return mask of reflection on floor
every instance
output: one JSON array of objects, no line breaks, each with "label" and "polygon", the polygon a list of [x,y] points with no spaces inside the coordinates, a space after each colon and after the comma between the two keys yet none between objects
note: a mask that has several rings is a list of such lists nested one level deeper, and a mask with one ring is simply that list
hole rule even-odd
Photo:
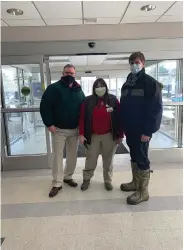
[{"label": "reflection on floor", "polygon": [[177,147],[177,143],[176,141],[172,139],[160,132],[158,132],[154,134],[150,144],[150,148],[160,148],[164,149],[165,148],[172,148]]},{"label": "reflection on floor", "polygon": [[[115,156],[113,183],[114,187],[113,191],[108,192],[104,189],[103,182],[103,176],[101,160],[100,160],[89,190],[84,192],[80,191],[80,187],[74,189],[64,185],[62,190],[55,198],[51,199],[47,196],[51,186],[51,170],[39,170],[3,172],[2,177],[2,236],[5,240],[2,245],[2,250],[103,250],[182,250],[182,164],[160,164],[152,166],[155,170],[151,177],[149,189],[150,191],[150,200],[137,206],[128,206],[126,203],[126,198],[128,194],[120,191],[119,187],[121,183],[129,181],[131,177],[129,162],[129,157],[125,156]],[[82,170],[84,166],[84,159],[79,159],[78,164],[74,178],[80,186],[82,180]]]},{"label": "reflection on floor", "polygon": [[[46,143],[45,131],[45,127],[39,127],[36,129],[31,131],[24,139],[20,139],[11,145],[11,154],[13,155],[26,154],[43,154],[47,152]],[[153,135],[150,146],[152,148],[168,148],[177,147],[177,145],[176,141],[159,132],[157,132],[157,133]],[[124,139],[124,143],[126,147],[126,143]]]}]

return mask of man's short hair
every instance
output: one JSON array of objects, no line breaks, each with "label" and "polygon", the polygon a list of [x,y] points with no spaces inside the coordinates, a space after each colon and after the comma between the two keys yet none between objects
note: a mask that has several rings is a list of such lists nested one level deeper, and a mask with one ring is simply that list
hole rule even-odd
[{"label": "man's short hair", "polygon": [[74,68],[74,70],[76,70],[74,66],[75,65],[69,64],[68,64],[64,66],[63,70],[65,70],[67,68]]},{"label": "man's short hair", "polygon": [[137,58],[139,58],[144,64],[145,60],[145,57],[143,53],[141,52],[135,52],[131,54],[129,58],[129,63],[130,63],[136,59]]}]

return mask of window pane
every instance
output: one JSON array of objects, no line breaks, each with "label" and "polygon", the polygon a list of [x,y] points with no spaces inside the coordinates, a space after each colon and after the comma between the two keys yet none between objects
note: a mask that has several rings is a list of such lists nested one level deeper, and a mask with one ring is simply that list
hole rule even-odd
[{"label": "window pane", "polygon": [[126,81],[126,78],[117,78],[117,89],[118,87],[117,94],[117,95],[118,100],[121,96],[121,89],[123,85]]},{"label": "window pane", "polygon": [[158,81],[162,83],[163,85],[162,96],[163,94],[163,101],[167,102],[168,101],[172,101],[172,100],[176,95],[177,94],[176,91],[177,84],[176,83],[176,64],[177,66],[176,60],[167,60],[169,61],[164,61],[158,64]]},{"label": "window pane", "polygon": [[168,148],[177,147],[178,145],[178,124],[182,122],[180,120],[179,122],[178,111],[178,107],[176,106],[165,106],[163,109],[163,116],[161,126],[159,131],[153,135],[153,137],[151,141],[151,148]]},{"label": "window pane", "polygon": [[10,148],[10,155],[35,154],[45,154],[47,153],[46,142],[45,127],[42,122],[40,114],[38,112],[32,113],[34,112],[28,113],[30,112],[24,112],[22,113],[7,113],[6,116],[7,125],[8,133]]},{"label": "window pane", "polygon": [[86,97],[87,96],[88,96],[92,94],[92,90],[93,84],[96,79],[96,77],[81,77],[80,83],[83,91]]},{"label": "window pane", "polygon": [[[110,85],[109,83],[109,81],[110,83],[109,78],[104,78],[102,77],[106,83],[109,90]],[[98,78],[99,78],[99,77],[98,76]]]},{"label": "window pane", "polygon": [[109,92],[114,95],[116,96],[116,78],[111,78],[110,81],[110,91]]},{"label": "window pane", "polygon": [[152,65],[151,65],[145,68],[146,73],[156,79],[157,79],[156,72],[156,64]]},{"label": "window pane", "polygon": [[[44,90],[43,85],[45,83],[41,83],[40,68],[41,67],[37,64],[33,64],[29,65],[20,65],[6,66],[2,66],[2,72],[3,84],[5,100],[5,107],[10,108],[32,107],[39,107],[41,98]],[[30,89],[30,93],[26,94],[22,94],[21,91],[23,87],[27,87]]]}]

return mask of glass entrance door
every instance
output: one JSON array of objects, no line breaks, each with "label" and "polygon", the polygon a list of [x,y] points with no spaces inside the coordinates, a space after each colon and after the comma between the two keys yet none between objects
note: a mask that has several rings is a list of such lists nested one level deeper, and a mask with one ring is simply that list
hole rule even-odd
[{"label": "glass entrance door", "polygon": [[50,141],[48,132],[42,122],[39,110],[40,103],[42,95],[47,84],[47,82],[44,78],[44,70],[43,57],[34,58],[28,57],[18,57],[11,59],[6,59],[2,60],[2,66],[1,70],[2,76],[2,134],[4,138],[3,142],[4,144],[2,149],[4,152],[2,161],[3,165],[3,170],[23,169],[46,168],[50,167],[49,161],[50,153]]}]

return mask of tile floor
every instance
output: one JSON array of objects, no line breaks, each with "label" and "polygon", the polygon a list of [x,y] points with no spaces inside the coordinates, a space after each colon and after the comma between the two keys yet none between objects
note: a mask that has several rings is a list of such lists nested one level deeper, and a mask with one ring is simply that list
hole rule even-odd
[{"label": "tile floor", "polygon": [[[182,226],[182,211],[183,207],[182,200],[182,164],[171,164],[153,165],[154,172],[151,177],[150,186],[150,200],[137,206],[128,206],[126,203],[127,194],[120,191],[119,187],[122,182],[130,181],[131,176],[128,157],[121,156],[121,158],[115,158],[113,184],[115,189],[111,192],[107,192],[104,188],[102,178],[101,160],[100,160],[93,180],[90,189],[85,192],[81,192],[79,188],[73,189],[65,185],[62,191],[53,199],[48,199],[48,193],[51,186],[51,170],[39,170],[4,172],[2,174],[2,233],[1,237],[5,239],[2,245],[2,250],[96,250],[100,249],[111,250],[182,250]],[[79,159],[74,178],[81,184],[82,180],[81,172],[84,165],[84,159]]]}]

